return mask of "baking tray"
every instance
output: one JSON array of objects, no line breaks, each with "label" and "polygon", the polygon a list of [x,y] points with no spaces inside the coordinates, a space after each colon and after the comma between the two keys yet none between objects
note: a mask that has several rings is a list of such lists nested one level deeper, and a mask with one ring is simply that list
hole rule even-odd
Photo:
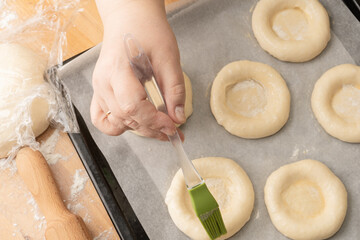
[{"label": "baking tray", "polygon": [[[147,235],[133,210],[128,200],[103,154],[96,144],[89,131],[84,120],[76,106],[73,106],[77,122],[79,126],[79,133],[70,133],[68,134],[83,164],[85,169],[95,188],[114,226],[115,230],[121,239],[132,240],[146,240],[150,238]],[[88,49],[64,61],[64,65],[73,65],[72,61],[87,52],[90,49]]]},{"label": "baking tray", "polygon": [[104,156],[92,138],[84,120],[75,106],[74,109],[79,125],[80,133],[70,133],[69,136],[92,182],[114,226],[116,231],[121,239],[131,240],[134,239],[149,239],[120,186],[117,180]]},{"label": "baking tray", "polygon": [[[194,159],[205,156],[220,156],[232,158],[245,169],[253,183],[255,192],[255,205],[250,221],[232,238],[237,239],[286,239],[273,226],[267,213],[263,198],[263,189],[267,176],[281,165],[306,158],[312,158],[324,162],[341,178],[348,190],[349,196],[348,212],[343,226],[333,239],[356,239],[360,234],[358,227],[360,223],[360,182],[358,178],[360,163],[357,159],[360,153],[359,145],[342,142],[327,135],[319,125],[311,112],[310,97],[315,81],[328,69],[340,63],[360,63],[360,49],[359,42],[360,26],[356,19],[341,1],[321,1],[329,13],[331,19],[332,39],[323,53],[315,59],[306,63],[286,63],[276,60],[261,49],[254,38],[251,29],[251,13],[256,1],[214,0],[200,0],[188,1],[168,14],[169,22],[173,28],[179,44],[184,71],[189,75],[193,83],[194,114],[182,128],[186,136],[185,147],[190,157]],[[89,109],[92,93],[91,76],[100,48],[96,47],[62,67],[61,76],[70,89],[72,97],[96,143],[104,154],[113,173],[150,239],[186,239],[186,236],[177,229],[169,217],[164,200],[165,195],[174,174],[178,168],[171,147],[168,143],[162,143],[155,140],[142,138],[129,133],[116,137],[106,136],[93,127],[90,120]],[[230,61],[245,59],[267,63],[279,71],[287,82],[292,97],[290,119],[280,132],[270,137],[257,140],[247,140],[232,136],[217,124],[211,113],[209,105],[209,91],[213,80],[219,70]]]},{"label": "baking tray", "polygon": [[343,1],[351,11],[358,20],[360,21],[360,0],[343,0]]}]

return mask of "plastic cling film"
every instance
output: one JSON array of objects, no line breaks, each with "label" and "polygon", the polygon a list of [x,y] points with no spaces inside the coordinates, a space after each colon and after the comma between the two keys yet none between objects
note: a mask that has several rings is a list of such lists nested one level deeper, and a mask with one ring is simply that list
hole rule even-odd
[{"label": "plastic cling film", "polygon": [[50,121],[51,125],[66,132],[79,132],[79,127],[77,122],[75,112],[71,100],[70,94],[68,89],[66,85],[60,80],[58,73],[58,67],[51,67],[47,72],[47,76],[49,81],[52,85],[56,92],[55,96],[56,106],[56,112],[51,112],[50,115],[51,116]]},{"label": "plastic cling film", "polygon": [[0,43],[17,43],[22,45],[31,49],[45,59],[47,59],[47,67],[62,64],[62,54],[66,41],[66,30],[69,25],[81,10],[80,5],[80,0],[49,0],[27,1],[0,0]]},{"label": "plastic cling film", "polygon": [[1,104],[0,107],[1,120],[0,127],[0,154],[4,156],[9,152],[14,153],[18,146],[22,146],[27,145],[37,149],[38,145],[34,138],[46,130],[49,124],[47,119],[49,114],[54,107],[54,93],[51,89],[48,83],[44,83],[32,88],[32,92],[31,95],[25,96],[22,101],[18,101],[15,99],[8,101],[8,105]]},{"label": "plastic cling film", "polygon": [[36,149],[40,148],[35,138],[46,130],[49,124],[53,127],[68,132],[78,132],[79,130],[69,93],[67,88],[57,75],[57,68],[62,65],[63,52],[66,46],[66,29],[80,11],[80,0],[51,0],[27,1],[0,0],[0,159],[6,157],[11,160],[15,155],[19,147],[26,145]]}]

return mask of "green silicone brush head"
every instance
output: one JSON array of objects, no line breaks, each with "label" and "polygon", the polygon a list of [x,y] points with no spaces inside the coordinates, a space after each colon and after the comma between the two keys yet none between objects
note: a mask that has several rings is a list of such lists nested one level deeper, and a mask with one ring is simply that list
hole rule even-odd
[{"label": "green silicone brush head", "polygon": [[227,233],[219,208],[219,206],[215,199],[210,192],[207,187],[205,183],[199,185],[189,190],[188,190],[190,195],[193,207],[197,215],[206,231],[211,239],[215,239],[222,235]]}]

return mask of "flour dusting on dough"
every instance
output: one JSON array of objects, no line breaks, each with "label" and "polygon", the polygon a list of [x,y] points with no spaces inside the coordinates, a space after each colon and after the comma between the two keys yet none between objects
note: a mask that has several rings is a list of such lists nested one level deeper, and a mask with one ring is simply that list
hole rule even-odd
[{"label": "flour dusting on dough", "polygon": [[352,123],[357,123],[360,119],[360,88],[359,86],[355,86],[351,84],[346,84],[342,86],[342,87],[334,96],[331,103],[332,107],[338,116],[339,116],[347,122]]},{"label": "flour dusting on dough", "polygon": [[235,84],[230,88],[228,88],[226,93],[227,101],[227,106],[234,112],[243,116],[248,117],[254,117],[260,113],[264,112],[266,108],[267,103],[267,99],[266,92],[262,85],[258,82],[254,80],[250,79],[250,80],[241,81]]},{"label": "flour dusting on dough", "polygon": [[87,173],[82,169],[77,169],[73,179],[73,183],[71,187],[71,199],[75,199],[79,194],[85,187],[87,180],[89,179]]},{"label": "flour dusting on dough", "polygon": [[226,179],[216,178],[209,178],[205,179],[206,184],[210,191],[214,196],[214,197],[217,201],[219,205],[220,209],[222,209],[226,206],[227,206],[229,201],[231,200],[230,197],[230,196],[227,190],[227,181]]}]

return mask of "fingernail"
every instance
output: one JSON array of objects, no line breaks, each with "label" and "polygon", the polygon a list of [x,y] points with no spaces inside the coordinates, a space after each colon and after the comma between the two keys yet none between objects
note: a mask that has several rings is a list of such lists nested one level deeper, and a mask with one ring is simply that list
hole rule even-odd
[{"label": "fingernail", "polygon": [[177,119],[182,123],[183,123],[187,120],[186,119],[184,111],[184,106],[182,105],[178,105],[180,106],[176,106],[175,109],[175,114]]},{"label": "fingernail", "polygon": [[176,129],[174,128],[167,128],[165,127],[160,130],[160,131],[165,134],[171,136],[172,136],[176,133]]}]

